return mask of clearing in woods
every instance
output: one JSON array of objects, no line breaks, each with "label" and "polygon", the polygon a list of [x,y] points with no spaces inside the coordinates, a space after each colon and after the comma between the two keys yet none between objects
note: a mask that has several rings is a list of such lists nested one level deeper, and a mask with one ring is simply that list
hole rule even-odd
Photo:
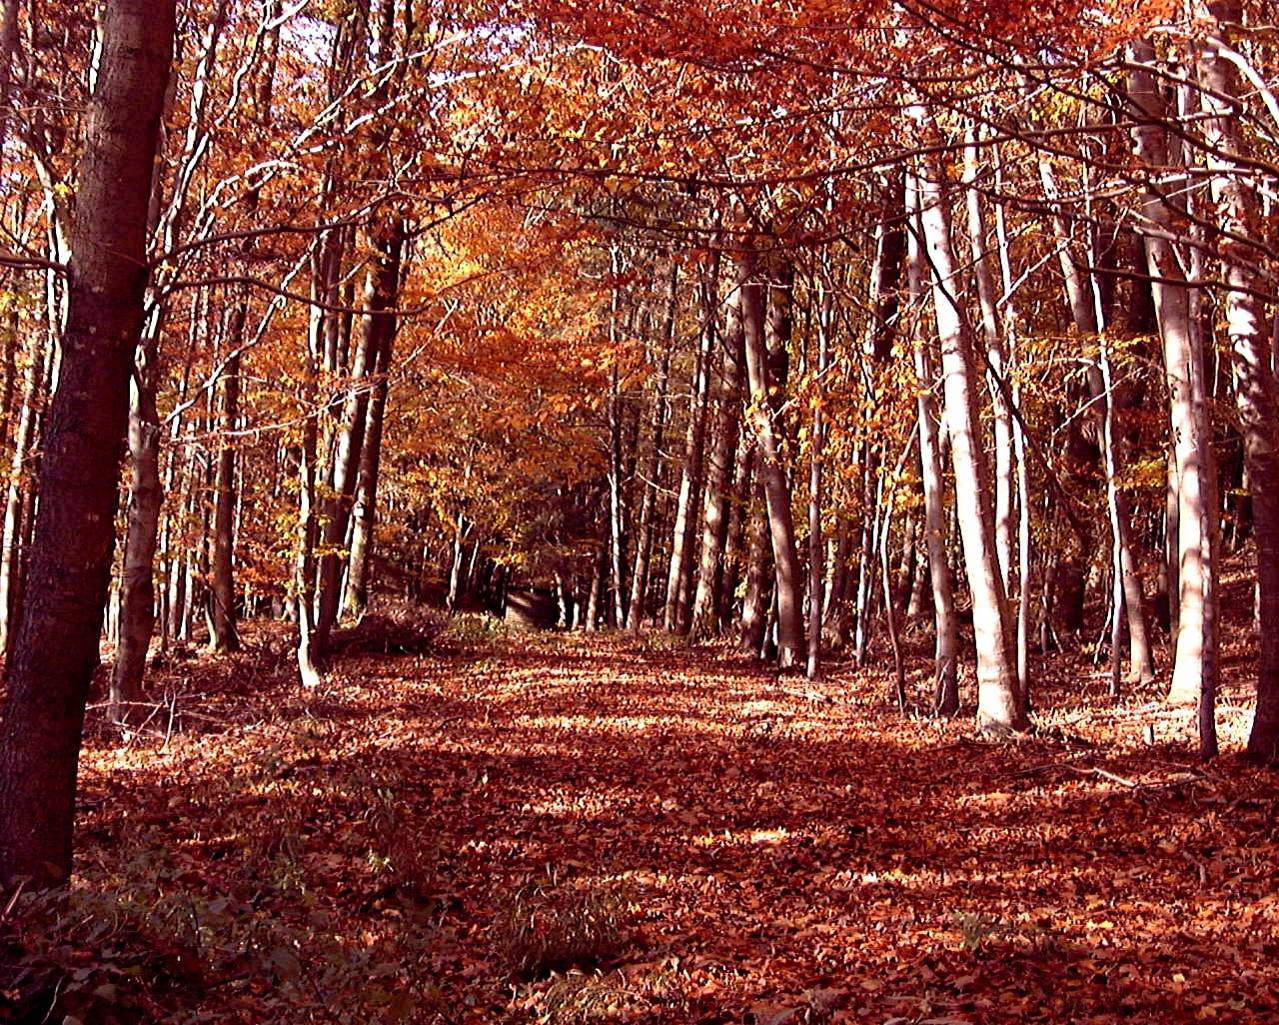
[{"label": "clearing in woods", "polygon": [[123,965],[142,943],[165,982],[146,997],[174,1021],[670,1022],[1267,1022],[1278,1014],[1273,778],[1230,757],[1205,770],[1190,759],[1191,711],[1164,709],[1143,693],[1111,708],[1092,669],[1063,674],[1035,738],[1008,745],[977,741],[968,716],[950,723],[903,718],[890,706],[888,674],[835,670],[819,685],[772,672],[722,649],[678,647],[630,638],[510,634],[483,639],[448,656],[349,657],[317,693],[298,691],[287,663],[270,666],[260,643],[236,658],[235,674],[197,658],[170,671],[170,685],[201,694],[176,706],[180,728],[123,745],[91,740],[83,764],[80,883],[121,912],[90,941],[94,968]]}]

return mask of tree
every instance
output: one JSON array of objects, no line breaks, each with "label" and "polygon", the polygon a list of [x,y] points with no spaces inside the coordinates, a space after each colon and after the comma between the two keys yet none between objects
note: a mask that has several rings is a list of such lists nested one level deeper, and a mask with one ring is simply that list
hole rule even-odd
[{"label": "tree", "polygon": [[147,277],[146,230],[156,151],[175,32],[175,0],[120,0],[106,6],[102,23],[102,57],[85,130],[86,143],[80,169],[59,383],[52,402],[39,481],[41,494],[27,596],[9,675],[10,691],[0,739],[0,877],[9,882],[25,876],[45,885],[66,882],[71,870],[77,765],[89,679],[95,665],[114,542],[120,447],[127,417],[130,369],[141,330]]},{"label": "tree", "polygon": [[[921,245],[931,271],[933,305],[941,347],[945,412],[955,476],[955,499],[960,511],[959,526],[972,601],[978,684],[978,719],[983,728],[995,732],[1024,729],[1028,722],[1016,671],[1014,635],[996,552],[994,513],[988,481],[989,475],[981,449],[976,402],[976,375],[973,341],[956,296],[957,273],[951,238],[949,199],[941,166],[935,155],[925,153],[911,186],[919,190]],[[922,113],[914,114],[921,124],[926,123]]]}]

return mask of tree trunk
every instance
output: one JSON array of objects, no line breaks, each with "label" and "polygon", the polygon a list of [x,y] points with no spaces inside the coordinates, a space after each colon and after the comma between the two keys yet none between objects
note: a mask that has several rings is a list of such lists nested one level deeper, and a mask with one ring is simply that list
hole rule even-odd
[{"label": "tree trunk", "polygon": [[849,570],[853,533],[846,519],[841,517],[838,526],[825,593],[823,631],[831,645],[841,649],[846,646],[848,638],[847,615],[845,595],[848,586]]},{"label": "tree trunk", "polygon": [[[1148,186],[1141,210],[1143,234],[1159,329],[1163,342],[1177,485],[1177,542],[1178,600],[1174,666],[1169,700],[1178,703],[1197,703],[1202,690],[1206,662],[1211,668],[1211,560],[1204,557],[1212,512],[1207,506],[1210,445],[1205,432],[1204,411],[1196,401],[1196,380],[1202,381],[1203,355],[1191,321],[1190,290],[1168,235],[1173,216],[1168,199],[1154,183]],[[1144,41],[1132,44],[1132,69],[1129,74],[1129,102],[1136,125],[1133,133],[1137,154],[1153,176],[1167,171],[1168,149],[1163,122],[1167,112],[1152,69],[1155,58],[1152,45]]]},{"label": "tree trunk", "polygon": [[642,625],[649,582],[649,574],[652,555],[654,525],[662,450],[665,439],[667,392],[670,364],[675,337],[678,308],[678,264],[673,264],[669,284],[668,306],[654,398],[650,418],[650,446],[641,484],[643,490],[627,614],[627,627],[637,632]]},{"label": "tree trunk", "polygon": [[715,635],[719,629],[719,606],[724,554],[727,537],[730,484],[740,432],[744,281],[739,281],[730,302],[728,323],[722,335],[714,401],[715,418],[712,437],[705,468],[701,538],[697,586],[692,611],[692,629],[695,637],[702,638]]},{"label": "tree trunk", "polygon": [[[1100,361],[1088,367],[1089,412],[1097,432],[1107,490],[1112,543],[1112,564],[1123,568],[1116,585],[1123,595],[1122,605],[1128,622],[1130,646],[1130,676],[1133,681],[1149,682],[1153,678],[1153,656],[1144,611],[1144,587],[1131,548],[1131,515],[1127,496],[1119,490],[1117,482],[1123,466],[1119,431],[1116,426],[1115,398],[1106,382],[1108,371],[1103,372]],[[1062,248],[1059,259],[1074,324],[1081,334],[1105,344],[1101,336],[1108,326],[1103,320],[1103,305],[1096,280],[1086,274],[1067,250]],[[1056,201],[1056,184],[1046,158],[1040,158],[1040,176],[1049,199]],[[1056,233],[1064,239],[1070,237],[1064,214],[1054,213]]]},{"label": "tree trunk", "polygon": [[663,621],[666,631],[687,632],[690,610],[687,598],[691,585],[698,500],[702,482],[705,437],[709,410],[708,405],[711,356],[716,347],[718,310],[718,258],[715,258],[708,279],[702,286],[702,314],[704,321],[697,355],[691,379],[685,447],[673,534]]},{"label": "tree trunk", "polygon": [[[369,600],[369,575],[377,515],[377,497],[385,416],[389,393],[389,375],[399,319],[391,311],[398,304],[401,286],[405,275],[404,260],[405,224],[397,217],[391,224],[379,257],[379,310],[369,316],[378,322],[375,356],[369,373],[372,383],[367,405],[367,418],[356,485],[345,603],[347,610],[358,617],[363,615]],[[380,295],[383,288],[389,290],[385,296]]]},{"label": "tree trunk", "polygon": [[747,490],[748,513],[746,586],[741,617],[739,643],[742,650],[758,655],[763,645],[769,616],[768,605],[770,594],[768,583],[770,568],[769,532],[765,498],[757,458],[754,476]]},{"label": "tree trunk", "polygon": [[884,479],[879,470],[878,450],[868,439],[862,446],[864,455],[862,464],[863,508],[858,569],[855,581],[855,596],[853,604],[856,619],[854,633],[854,664],[859,670],[865,666],[871,642],[871,632],[874,621],[876,589],[875,585],[880,513],[883,497]]},{"label": "tree trunk", "polygon": [[29,478],[28,461],[32,455],[38,418],[36,404],[43,379],[43,331],[35,336],[29,363],[24,373],[22,402],[10,464],[2,537],[0,541],[0,651],[10,653],[19,611],[18,599],[25,552],[22,543],[25,536],[24,493],[35,485]]},{"label": "tree trunk", "polygon": [[315,543],[318,530],[316,511],[316,493],[318,434],[318,411],[313,411],[305,417],[299,463],[299,508],[294,569],[294,601],[297,636],[296,654],[301,686],[309,689],[317,687],[321,681],[315,633]]},{"label": "tree trunk", "polygon": [[1279,636],[1279,389],[1271,360],[1271,343],[1264,326],[1265,304],[1258,294],[1266,286],[1257,273],[1258,201],[1251,171],[1234,160],[1248,156],[1234,107],[1244,93],[1234,66],[1221,54],[1221,47],[1242,21],[1242,4],[1235,0],[1216,0],[1206,4],[1211,34],[1199,52],[1200,76],[1207,87],[1203,97],[1206,112],[1212,115],[1206,127],[1207,142],[1221,155],[1211,156],[1212,192],[1222,236],[1220,246],[1226,280],[1231,287],[1225,298],[1226,327],[1231,346],[1236,402],[1244,444],[1245,467],[1252,503],[1252,521],[1257,550],[1259,653],[1256,711],[1247,747],[1249,757],[1266,762],[1279,761],[1279,645],[1274,642]]},{"label": "tree trunk", "polygon": [[951,241],[949,207],[940,162],[935,153],[929,153],[918,177],[922,247],[931,269],[934,312],[941,343],[946,422],[949,433],[961,540],[972,602],[977,666],[979,723],[983,729],[998,732],[1025,729],[1028,723],[1016,674],[1015,641],[996,552],[994,518],[977,413],[976,374],[972,342],[955,291],[958,280]]},{"label": "tree trunk", "polygon": [[110,573],[119,480],[119,450],[128,417],[130,367],[141,329],[147,276],[146,229],[161,114],[172,57],[175,17],[174,0],[117,0],[103,8],[101,65],[90,106],[80,170],[59,384],[52,400],[39,481],[40,493],[27,601],[15,647],[0,743],[0,883],[28,876],[38,885],[64,883],[70,876],[78,756],[90,677],[95,664]]},{"label": "tree trunk", "polygon": [[110,688],[111,714],[116,722],[126,723],[137,716],[147,655],[155,624],[154,564],[163,498],[159,462],[161,427],[156,406],[156,366],[158,338],[150,338],[142,344],[134,379],[128,426],[128,443],[132,473],[127,512],[127,522],[119,605],[119,639]]},{"label": "tree trunk", "polygon": [[764,288],[757,276],[755,252],[748,250],[740,258],[741,303],[746,365],[750,391],[750,421],[758,444],[759,470],[765,495],[776,586],[778,665],[784,669],[798,665],[804,657],[802,582],[792,517],[790,489],[775,428],[765,329]]},{"label": "tree trunk", "polygon": [[332,495],[327,505],[320,565],[316,636],[318,651],[324,651],[340,610],[342,570],[350,558],[345,548],[365,441],[370,393],[369,380],[374,372],[385,333],[392,328],[393,318],[385,312],[394,306],[398,295],[402,230],[397,220],[374,233],[373,244],[374,255],[367,272],[363,301],[364,315],[358,343],[351,361],[350,380],[342,411],[342,421],[333,455],[332,476]]},{"label": "tree trunk", "polygon": [[[223,653],[239,650],[235,596],[234,559],[236,488],[236,445],[230,437],[223,437],[219,448],[216,478],[210,594],[210,644],[215,651]],[[240,353],[234,353],[222,373],[222,423],[224,432],[233,432],[238,425],[241,363]],[[246,309],[242,304],[236,315],[236,326],[229,334],[229,345],[240,344]]]},{"label": "tree trunk", "polygon": [[822,515],[824,502],[822,465],[825,430],[823,403],[824,399],[824,377],[829,356],[829,343],[834,321],[833,295],[827,283],[821,290],[816,363],[812,370],[814,379],[810,432],[810,444],[808,570],[808,644],[806,674],[810,680],[821,676],[821,652],[823,604],[823,558]]},{"label": "tree trunk", "polygon": [[969,242],[981,316],[982,335],[990,368],[990,392],[995,442],[995,484],[994,507],[996,553],[1005,595],[1010,593],[1013,542],[1012,527],[1012,415],[1001,388],[1005,359],[1005,349],[998,310],[994,275],[990,263],[983,203],[977,184],[980,176],[977,141],[970,126],[964,152],[964,180]]}]

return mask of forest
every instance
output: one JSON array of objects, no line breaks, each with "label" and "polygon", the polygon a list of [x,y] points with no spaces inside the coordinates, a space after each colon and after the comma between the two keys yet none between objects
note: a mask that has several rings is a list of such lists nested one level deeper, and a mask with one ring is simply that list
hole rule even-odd
[{"label": "forest", "polygon": [[0,1024],[431,1025],[960,1025],[1267,1022],[1279,1011],[1279,7],[1257,0],[0,0]]}]

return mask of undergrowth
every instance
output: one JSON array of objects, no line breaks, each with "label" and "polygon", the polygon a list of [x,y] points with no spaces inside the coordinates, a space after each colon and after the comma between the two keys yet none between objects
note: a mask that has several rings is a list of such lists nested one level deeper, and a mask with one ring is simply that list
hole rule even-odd
[{"label": "undergrowth", "polygon": [[497,946],[504,962],[513,974],[535,980],[560,971],[594,968],[616,958],[627,946],[627,922],[631,908],[630,902],[615,887],[575,885],[562,882],[553,876],[525,885],[512,894],[497,924]]}]

